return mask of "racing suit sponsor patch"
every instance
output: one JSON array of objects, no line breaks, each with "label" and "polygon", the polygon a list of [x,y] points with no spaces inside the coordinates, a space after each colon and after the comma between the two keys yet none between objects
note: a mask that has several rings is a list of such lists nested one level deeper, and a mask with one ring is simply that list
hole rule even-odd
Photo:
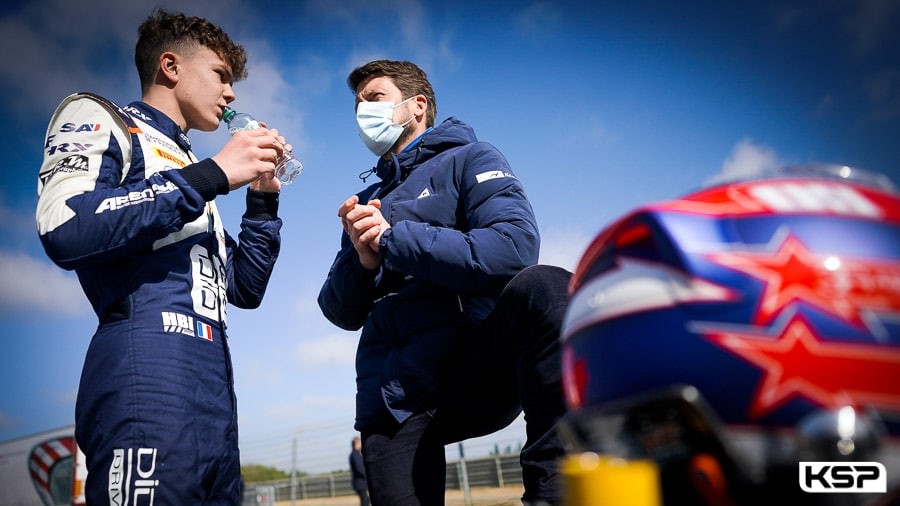
[{"label": "racing suit sponsor patch", "polygon": [[184,335],[201,338],[209,341],[213,341],[212,329],[210,325],[199,321],[195,321],[193,316],[186,315],[179,313],[166,311],[161,313],[163,325],[163,330],[166,332],[180,333]]},{"label": "racing suit sponsor patch", "polygon": [[50,170],[40,176],[42,184],[46,184],[56,173],[72,173],[78,171],[88,172],[89,168],[89,160],[87,156],[83,155],[70,155],[57,162]]},{"label": "racing suit sponsor patch", "polygon": [[108,475],[108,490],[109,504],[117,506],[132,505],[142,505],[153,506],[156,488],[161,481],[154,478],[157,452],[157,448],[129,448],[125,449],[117,448],[113,450],[113,456]]},{"label": "racing suit sponsor patch", "polygon": [[154,183],[151,187],[138,192],[130,192],[125,195],[107,198],[101,201],[94,214],[100,214],[107,211],[112,211],[124,208],[133,205],[155,200],[155,195],[172,192],[177,190],[175,184],[170,181],[162,185]]},{"label": "racing suit sponsor patch", "polygon": [[79,125],[69,122],[70,123],[65,123],[60,127],[59,132],[67,133],[74,132],[95,132],[101,130],[101,123],[87,123]]},{"label": "racing suit sponsor patch", "polygon": [[184,167],[188,163],[173,154],[161,149],[157,147],[152,147],[153,151],[156,156],[165,160],[174,163],[180,167]]}]

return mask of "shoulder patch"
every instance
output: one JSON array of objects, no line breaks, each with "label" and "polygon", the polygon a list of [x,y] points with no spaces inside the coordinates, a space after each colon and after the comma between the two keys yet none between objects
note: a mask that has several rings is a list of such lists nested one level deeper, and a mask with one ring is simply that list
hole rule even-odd
[{"label": "shoulder patch", "polygon": [[510,177],[514,177],[511,173],[505,172],[501,170],[493,170],[480,173],[476,175],[476,179],[477,183],[481,183],[489,180]]}]

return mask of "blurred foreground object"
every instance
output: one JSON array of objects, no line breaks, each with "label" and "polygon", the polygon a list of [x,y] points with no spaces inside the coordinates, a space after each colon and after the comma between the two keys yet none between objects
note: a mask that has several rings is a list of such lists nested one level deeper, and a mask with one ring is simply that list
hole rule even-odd
[{"label": "blurred foreground object", "polygon": [[[900,499],[900,345],[900,196],[885,177],[841,166],[792,167],[755,179],[720,183],[678,199],[639,208],[603,230],[584,253],[570,285],[571,299],[563,329],[563,382],[570,413],[560,430],[570,453],[562,465],[568,504],[616,504],[614,497],[639,496],[641,505],[707,504],[714,505],[760,504],[764,501],[791,504],[892,504]],[[618,462],[620,478],[610,478],[598,463]],[[657,488],[645,501],[643,487]]]}]

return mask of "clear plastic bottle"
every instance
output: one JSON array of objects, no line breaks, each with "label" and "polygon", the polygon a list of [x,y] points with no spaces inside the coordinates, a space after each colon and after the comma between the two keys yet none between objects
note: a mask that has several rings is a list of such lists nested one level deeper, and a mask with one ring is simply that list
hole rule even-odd
[{"label": "clear plastic bottle", "polygon": [[[285,150],[282,155],[278,160],[276,166],[275,174],[283,185],[290,184],[299,176],[303,169],[303,164],[292,153]],[[233,135],[236,131],[256,129],[261,127],[260,123],[247,113],[242,113],[236,112],[232,107],[226,107],[223,115],[222,120],[228,127],[229,133]]]}]

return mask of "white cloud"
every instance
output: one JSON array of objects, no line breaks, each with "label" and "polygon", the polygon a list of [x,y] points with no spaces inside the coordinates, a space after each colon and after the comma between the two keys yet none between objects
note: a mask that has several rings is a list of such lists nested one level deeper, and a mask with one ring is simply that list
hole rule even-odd
[{"label": "white cloud", "polygon": [[[246,385],[260,386],[264,388],[273,388],[279,386],[284,380],[283,376],[286,371],[276,367],[273,368],[271,364],[260,359],[254,358],[250,355],[249,351],[239,356],[234,355],[235,369],[235,377],[240,379],[235,381],[243,388]],[[231,328],[228,333],[232,333]],[[234,350],[234,344],[232,346]]]},{"label": "white cloud", "polygon": [[[347,41],[347,59],[337,71],[342,77],[347,75],[352,69],[369,61],[385,58],[396,59],[408,59],[415,62],[432,78],[436,71],[451,72],[461,67],[463,58],[454,50],[455,30],[453,26],[447,26],[443,11],[443,7],[418,0],[386,0],[375,3],[364,0],[349,0],[341,2],[310,2],[306,5],[310,15],[332,23],[349,33],[358,33],[362,36]],[[373,31],[372,25],[384,26],[387,36],[369,36]]]},{"label": "white cloud", "polygon": [[303,340],[294,350],[295,355],[302,365],[311,366],[324,366],[328,367],[352,365],[354,363],[358,339],[357,334],[331,334],[317,338]]},{"label": "white cloud", "polygon": [[747,138],[736,144],[730,157],[724,161],[721,172],[705,182],[710,184],[727,180],[748,179],[776,169],[783,164],[776,153],[769,148],[757,145]]},{"label": "white cloud", "polygon": [[236,100],[232,105],[241,110],[245,110],[262,120],[267,122],[269,126],[277,128],[295,117],[294,110],[284,106],[290,102],[290,96],[285,92],[288,86],[281,68],[273,55],[268,43],[260,41],[250,41],[243,44],[248,52],[248,78],[235,84]]},{"label": "white cloud", "polygon": [[[20,99],[11,102],[22,108],[40,108],[41,115],[49,113],[54,105],[71,92],[86,88],[108,94],[127,78],[136,83],[135,72],[117,68],[109,63],[121,59],[131,62],[137,23],[149,13],[149,7],[141,7],[132,2],[119,2],[115,0],[98,0],[76,3],[58,0],[28,2],[18,7],[19,12],[0,21],[0,43],[3,47],[16,48],[16,56],[0,69],[0,80]],[[110,79],[112,73],[116,74],[117,79]],[[101,16],[88,14],[102,12]]]},{"label": "white cloud", "polygon": [[91,310],[74,275],[62,270],[48,261],[42,261],[22,253],[6,251],[0,251],[0,309],[37,311],[53,315],[83,315]]},{"label": "white cloud", "polygon": [[286,404],[273,405],[267,409],[266,414],[268,419],[275,421],[289,421],[302,420],[309,411],[308,406],[303,403],[290,403]]},{"label": "white cloud", "polygon": [[301,397],[299,402],[276,405],[272,406],[266,413],[273,419],[286,421],[301,420],[311,412],[316,413],[337,413],[342,414],[355,412],[355,399],[353,395],[345,396],[335,396],[307,395]]},{"label": "white cloud", "polygon": [[[126,2],[115,0],[86,0],[82,2],[70,2],[63,0],[33,0],[19,3],[13,8],[16,12],[0,19],[0,47],[15,48],[16,57],[9,59],[0,69],[0,80],[6,92],[18,98],[10,103],[28,112],[36,109],[42,115],[47,115],[62,98],[75,91],[89,90],[119,101],[133,100],[140,91],[133,58],[138,26],[157,7],[204,17],[218,24],[231,19],[246,20],[246,13],[237,2],[227,0],[211,3],[200,0],[145,0]],[[238,35],[229,31],[236,40]]]},{"label": "white cloud", "polygon": [[561,228],[552,228],[541,232],[541,247],[539,263],[547,265],[553,265],[565,268],[570,271],[574,271],[577,264],[594,235],[573,226]]}]

